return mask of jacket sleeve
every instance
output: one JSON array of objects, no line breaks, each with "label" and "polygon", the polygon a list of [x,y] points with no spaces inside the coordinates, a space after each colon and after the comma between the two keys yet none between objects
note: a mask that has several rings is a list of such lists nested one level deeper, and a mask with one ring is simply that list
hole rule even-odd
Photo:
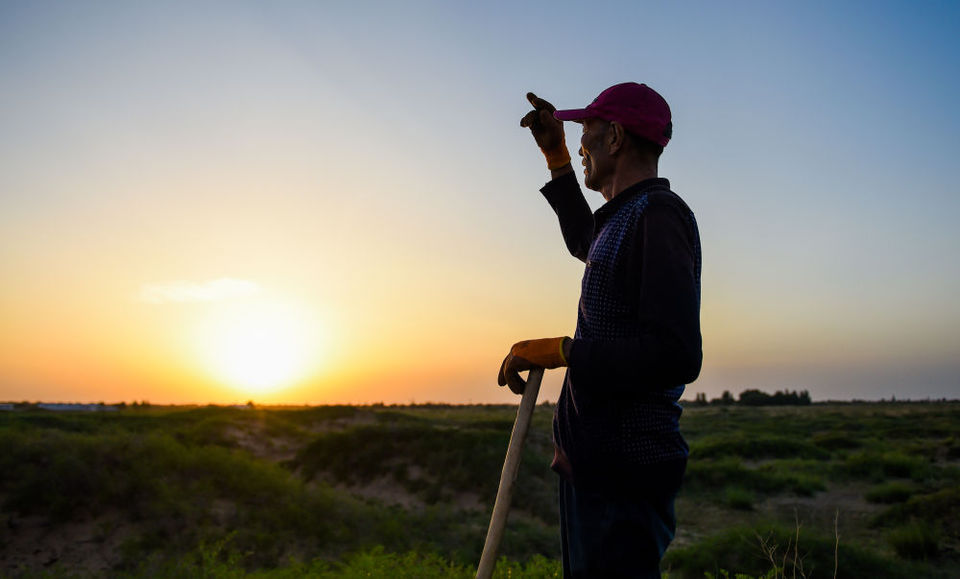
[{"label": "jacket sleeve", "polygon": [[696,226],[681,207],[676,204],[651,202],[642,214],[626,243],[629,250],[625,258],[622,291],[630,292],[638,305],[636,312],[640,329],[639,338],[610,341],[575,339],[572,345],[569,360],[572,382],[624,393],[668,388],[692,382],[698,377],[702,362],[702,345],[699,317],[700,298],[699,283],[699,240]]},{"label": "jacket sleeve", "polygon": [[582,261],[586,261],[594,231],[594,223],[593,214],[583,195],[574,172],[569,172],[549,182],[540,190],[558,217],[561,230],[565,243],[570,253]]}]

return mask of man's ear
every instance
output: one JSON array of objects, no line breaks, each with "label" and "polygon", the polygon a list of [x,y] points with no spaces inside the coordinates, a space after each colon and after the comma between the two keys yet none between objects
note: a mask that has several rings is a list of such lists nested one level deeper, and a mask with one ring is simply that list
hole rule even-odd
[{"label": "man's ear", "polygon": [[607,133],[607,138],[610,155],[617,154],[624,147],[627,136],[624,128],[618,121],[610,121]]}]

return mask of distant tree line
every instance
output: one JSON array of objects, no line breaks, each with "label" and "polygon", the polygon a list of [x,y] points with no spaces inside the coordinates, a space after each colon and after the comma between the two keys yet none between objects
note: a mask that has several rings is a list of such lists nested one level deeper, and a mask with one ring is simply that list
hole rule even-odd
[{"label": "distant tree line", "polygon": [[708,401],[705,393],[697,393],[694,402],[690,405],[699,406],[715,405],[722,406],[736,405],[751,406],[774,406],[789,405],[802,406],[811,404],[811,398],[807,390],[800,391],[778,390],[772,395],[757,389],[748,389],[741,392],[736,400],[728,390],[723,391],[719,398],[714,398]]}]

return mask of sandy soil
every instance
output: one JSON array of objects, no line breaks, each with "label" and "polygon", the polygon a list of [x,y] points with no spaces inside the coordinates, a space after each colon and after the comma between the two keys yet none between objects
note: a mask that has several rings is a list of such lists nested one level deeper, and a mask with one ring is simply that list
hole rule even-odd
[{"label": "sandy soil", "polygon": [[134,530],[134,526],[115,514],[105,514],[86,521],[53,524],[45,517],[32,516],[22,517],[4,512],[4,528],[0,535],[0,576],[13,576],[25,570],[35,571],[56,566],[73,571],[96,574],[107,571],[119,561],[119,551],[123,542]]}]

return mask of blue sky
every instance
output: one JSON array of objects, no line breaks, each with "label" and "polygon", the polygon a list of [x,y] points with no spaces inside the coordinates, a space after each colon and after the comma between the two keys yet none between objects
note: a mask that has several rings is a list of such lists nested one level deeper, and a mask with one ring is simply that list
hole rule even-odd
[{"label": "blue sky", "polygon": [[[514,340],[573,333],[581,265],[565,253],[553,215],[536,191],[548,177],[530,136],[518,126],[530,90],[564,108],[583,106],[610,84],[633,79],[654,86],[673,106],[675,132],[660,169],[697,213],[704,245],[703,312],[705,371],[688,393],[809,388],[815,399],[960,396],[960,329],[956,164],[960,146],[960,7],[953,3],[671,3],[237,2],[4,2],[0,8],[0,271],[6,282],[0,292],[0,339],[10,353],[0,360],[0,399],[40,392],[54,398],[97,399],[141,379],[155,389],[154,400],[186,401],[190,393],[162,381],[132,354],[120,361],[98,327],[131,336],[146,332],[167,336],[167,346],[144,340],[142,346],[177,354],[172,320],[190,323],[188,312],[142,313],[127,302],[145,284],[237,279],[313,304],[328,327],[329,358],[349,367],[384,360],[379,372],[333,377],[289,391],[277,401],[508,400],[492,383],[500,358]],[[79,328],[61,345],[63,353],[97,361],[89,379],[75,381],[17,361],[42,355],[41,339],[18,339],[59,325]],[[560,375],[548,377],[544,396],[555,397]],[[580,130],[573,124],[566,135],[575,152]],[[593,208],[603,202],[598,193],[586,192]],[[100,344],[96,354],[82,354],[90,342]]]}]

